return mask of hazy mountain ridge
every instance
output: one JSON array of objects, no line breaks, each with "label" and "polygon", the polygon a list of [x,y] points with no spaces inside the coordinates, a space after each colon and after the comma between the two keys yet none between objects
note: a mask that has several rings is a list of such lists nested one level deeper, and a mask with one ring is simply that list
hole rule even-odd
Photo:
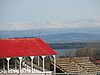
[{"label": "hazy mountain ridge", "polygon": [[41,38],[47,42],[76,42],[81,41],[79,42],[90,41],[95,41],[100,40],[100,35],[99,34],[95,34],[83,33],[61,33],[63,34],[52,35],[44,36]]},{"label": "hazy mountain ridge", "polygon": [[[64,30],[55,30],[57,29],[53,30],[49,31],[51,30],[41,30],[39,33],[39,30],[31,30],[17,31],[0,31],[0,38],[4,38],[19,37],[38,37],[42,38],[45,42],[64,42],[79,41],[83,41],[81,42],[88,41],[95,41],[100,40],[100,32],[99,34],[100,30],[98,29],[96,33],[96,29],[92,30],[94,31],[90,33],[85,33],[81,32],[83,31],[82,29],[79,33],[78,29],[76,33],[76,30],[75,33],[73,29],[73,31],[67,30],[62,29]],[[90,32],[89,30],[88,32]]]}]

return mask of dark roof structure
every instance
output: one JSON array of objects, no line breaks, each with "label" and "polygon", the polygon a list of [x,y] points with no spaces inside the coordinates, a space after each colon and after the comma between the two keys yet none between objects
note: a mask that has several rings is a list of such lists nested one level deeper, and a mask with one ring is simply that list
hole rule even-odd
[{"label": "dark roof structure", "polygon": [[2,38],[4,39],[0,39],[0,58],[15,57],[31,56],[37,56],[50,55],[54,55],[57,53],[52,49],[44,42],[39,38]]}]

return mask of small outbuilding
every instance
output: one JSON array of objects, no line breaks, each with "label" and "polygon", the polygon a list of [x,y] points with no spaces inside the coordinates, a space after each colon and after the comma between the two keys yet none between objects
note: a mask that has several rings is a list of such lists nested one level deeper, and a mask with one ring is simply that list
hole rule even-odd
[{"label": "small outbuilding", "polygon": [[[18,73],[21,73],[22,67],[22,63],[23,57],[30,57],[31,61],[30,60],[31,66],[30,64],[31,70],[30,68],[32,74],[34,71],[34,65],[33,60],[35,56],[42,57],[43,61],[43,65],[42,67],[43,71],[41,72],[45,72],[44,61],[46,56],[52,56],[54,59],[54,64],[56,63],[56,57],[55,59],[56,52],[52,49],[43,41],[39,38],[1,38],[0,41],[0,59],[6,59],[7,67],[7,73],[11,72],[9,71],[10,69],[9,67],[10,63],[9,63],[11,58],[14,58],[19,60],[19,69]],[[3,64],[3,71],[5,74],[5,66],[6,68],[5,64]],[[56,66],[54,65],[54,72],[56,72]],[[15,68],[16,66],[16,60],[15,62]],[[4,61],[1,62],[4,63],[6,62]],[[39,63],[39,58],[38,61]]]}]

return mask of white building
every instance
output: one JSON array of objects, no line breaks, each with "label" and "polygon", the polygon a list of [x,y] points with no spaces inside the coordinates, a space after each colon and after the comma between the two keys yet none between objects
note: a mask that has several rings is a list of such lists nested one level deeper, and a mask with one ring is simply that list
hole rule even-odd
[{"label": "white building", "polygon": [[[39,38],[4,38],[6,39],[2,38],[4,39],[0,39],[0,75],[5,74],[9,75],[9,74],[13,73],[12,74],[14,73],[14,75],[19,74],[19,75],[23,75],[23,73],[27,73],[24,75],[28,74],[27,75],[31,74],[29,73],[36,75],[34,74],[38,75],[41,74],[39,75],[44,75],[46,73],[49,75],[51,74],[49,73],[53,73],[51,71],[47,71],[44,66],[45,63],[44,62],[46,56],[50,56],[53,57],[54,61],[54,64],[56,63],[55,54],[57,53],[51,49],[48,45]],[[42,63],[43,66],[42,67],[38,69],[39,65],[39,57],[42,57],[43,61],[42,60],[43,65]],[[34,64],[33,61],[34,57],[38,57],[38,65]],[[30,58],[30,61],[25,61],[25,58]],[[54,72],[56,72],[56,69],[55,64],[54,67]],[[28,63],[30,64],[26,64],[26,62]],[[12,61],[13,65],[11,63]],[[14,59],[13,61],[11,60]]]}]

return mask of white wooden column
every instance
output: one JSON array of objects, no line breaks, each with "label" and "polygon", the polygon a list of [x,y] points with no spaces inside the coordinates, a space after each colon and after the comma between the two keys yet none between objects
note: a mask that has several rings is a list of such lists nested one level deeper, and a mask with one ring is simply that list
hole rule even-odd
[{"label": "white wooden column", "polygon": [[44,66],[44,60],[45,56],[42,56],[43,60],[43,73],[45,71]]},{"label": "white wooden column", "polygon": [[31,60],[31,73],[33,73],[33,60],[34,56],[30,56]]},{"label": "white wooden column", "polygon": [[16,62],[17,58],[15,58],[15,70],[17,70],[17,60]]},{"label": "white wooden column", "polygon": [[18,57],[20,62],[19,66],[20,68],[19,69],[19,73],[21,73],[21,67],[22,57]]},{"label": "white wooden column", "polygon": [[7,60],[7,70],[9,74],[9,62],[10,58],[6,58]]},{"label": "white wooden column", "polygon": [[5,74],[5,60],[3,58],[3,70]]},{"label": "white wooden column", "polygon": [[40,66],[39,55],[38,57],[38,66]]},{"label": "white wooden column", "polygon": [[56,57],[57,56],[53,55],[54,61],[54,73],[56,73]]}]

